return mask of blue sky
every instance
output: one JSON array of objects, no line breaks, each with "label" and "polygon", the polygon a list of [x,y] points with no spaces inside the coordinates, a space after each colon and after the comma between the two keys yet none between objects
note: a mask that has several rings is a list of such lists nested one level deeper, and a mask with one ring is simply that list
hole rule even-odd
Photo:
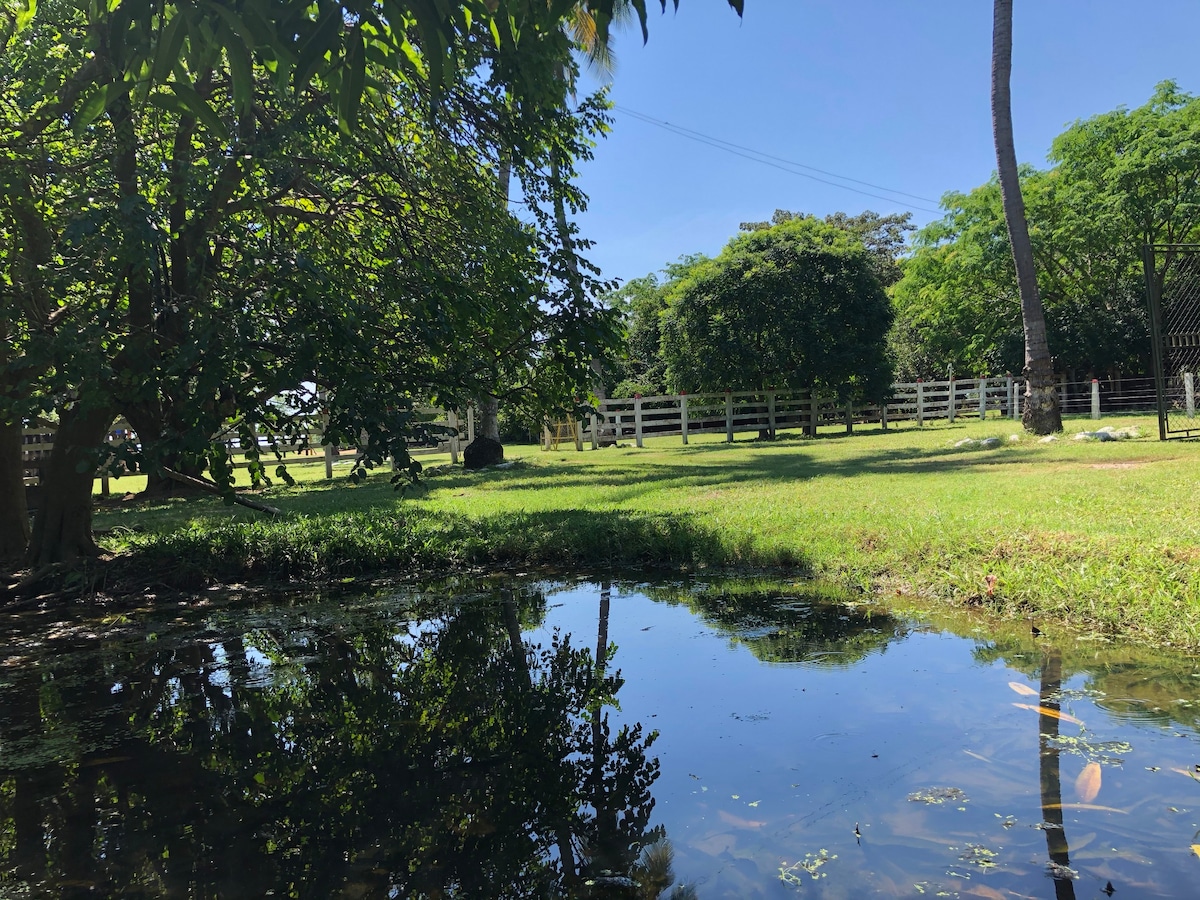
[{"label": "blue sky", "polygon": [[[581,184],[590,197],[590,209],[578,219],[583,236],[596,242],[588,255],[609,278],[636,278],[692,251],[716,254],[742,221],[769,219],[776,207],[824,215],[837,210],[890,212],[912,208],[917,225],[938,218],[937,201],[949,190],[967,190],[986,181],[995,168],[989,108],[992,4],[986,0],[746,0],[743,21],[721,0],[681,0],[679,12],[660,15],[651,0],[650,41],[643,47],[635,25],[616,36],[617,68],[613,79],[614,127],[581,170]],[[1200,0],[1016,0],[1014,17],[1013,112],[1018,158],[1042,166],[1051,140],[1072,122],[1117,107],[1142,105],[1160,80],[1174,78],[1184,90],[1200,94]],[[638,119],[624,109],[796,162],[923,198],[878,199],[802,178],[684,138]],[[861,190],[886,195],[873,187],[851,185]]]}]

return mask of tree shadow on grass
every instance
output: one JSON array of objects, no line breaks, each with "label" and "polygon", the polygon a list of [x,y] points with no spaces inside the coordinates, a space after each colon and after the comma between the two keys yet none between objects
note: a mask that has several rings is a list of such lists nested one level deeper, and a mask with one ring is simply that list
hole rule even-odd
[{"label": "tree shadow on grass", "polygon": [[[709,488],[750,483],[773,484],[808,480],[819,477],[853,478],[870,474],[919,475],[993,469],[1013,465],[1026,465],[1037,460],[1027,449],[1018,454],[1002,448],[994,450],[973,450],[904,448],[882,449],[844,459],[821,459],[805,447],[786,447],[779,452],[722,458],[710,451],[704,454],[703,461],[690,463],[684,460],[647,464],[635,463],[622,472],[610,460],[600,464],[581,462],[568,467],[549,466],[526,469],[505,478],[487,480],[488,491],[509,492],[594,488],[604,491],[598,495],[605,503],[620,502],[656,489]],[[469,486],[463,481],[431,482],[430,491],[445,489],[461,490]],[[694,452],[690,447],[681,454],[688,457]]]}]

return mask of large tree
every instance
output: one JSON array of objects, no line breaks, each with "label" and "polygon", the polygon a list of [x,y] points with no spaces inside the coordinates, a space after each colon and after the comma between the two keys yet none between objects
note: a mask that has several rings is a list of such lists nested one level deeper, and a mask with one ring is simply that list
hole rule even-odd
[{"label": "large tree", "polygon": [[993,130],[1001,192],[1020,297],[1025,340],[1025,365],[1026,389],[1023,407],[1023,425],[1031,433],[1045,435],[1062,429],[1060,408],[1056,392],[1053,366],[1046,335],[1046,325],[1037,279],[1020,183],[1013,136],[1010,85],[1012,50],[1012,0],[994,0],[994,13],[991,94]]},{"label": "large tree", "polygon": [[870,252],[850,232],[811,217],[787,220],[776,226],[738,235],[713,259],[700,262],[673,288],[661,319],[661,344],[669,385],[675,390],[762,390],[774,386],[812,389],[843,400],[880,400],[893,380],[884,340],[893,315]]},{"label": "large tree", "polygon": [[[271,394],[294,384],[302,362],[272,367],[269,358],[287,336],[276,320],[249,307],[264,298],[282,308],[289,299],[263,265],[287,241],[267,242],[291,221],[319,220],[346,197],[307,189],[313,178],[302,164],[286,172],[286,123],[304,118],[308,128],[334,125],[343,136],[356,136],[364,110],[419,107],[431,121],[451,121],[465,109],[462,131],[485,148],[493,104],[466,96],[474,89],[511,91],[529,137],[507,138],[541,175],[524,184],[534,260],[539,259],[541,290],[499,288],[498,311],[511,297],[558,312],[557,325],[522,330],[523,349],[533,334],[536,369],[570,379],[578,355],[604,336],[604,326],[581,314],[593,273],[574,256],[577,244],[559,213],[570,204],[571,155],[587,142],[565,111],[562,71],[570,57],[561,19],[580,4],[559,0],[473,0],[437,5],[399,0],[382,10],[371,4],[254,0],[238,7],[120,2],[101,5],[63,2],[5,10],[4,62],[15,74],[5,87],[33,90],[33,103],[5,98],[2,137],[7,198],[38,198],[34,203],[13,203],[2,221],[17,235],[7,259],[5,310],[4,452],[30,406],[53,404],[61,427],[45,480],[50,486],[34,528],[31,558],[41,564],[92,555],[90,483],[113,415],[125,411],[137,418],[158,463],[195,464],[212,435],[201,421],[242,413],[200,347],[192,313],[202,308],[208,337],[238,336],[252,348],[249,370],[273,369],[274,378],[244,381],[241,395],[263,410]],[[496,273],[488,258],[509,239],[474,241],[473,265],[453,273],[440,252],[423,273],[415,251],[398,289],[362,288],[358,297],[386,303],[462,298]],[[310,257],[283,252],[284,269],[305,298],[346,285],[353,263],[311,278]],[[389,403],[361,403],[334,426],[356,437],[355,425],[379,425],[385,439],[367,445],[382,448],[399,434]],[[585,5],[601,41],[612,23],[615,0],[590,0]],[[46,145],[57,140],[66,150],[52,162],[50,194],[18,189],[45,175]],[[44,283],[58,273],[79,290],[80,308]],[[434,316],[464,326],[457,339],[479,337],[480,316]],[[106,236],[72,268],[60,247],[84,248],[90,235]],[[412,117],[392,143],[427,141]],[[99,334],[83,342],[62,324],[70,315]],[[521,363],[511,344],[498,340],[491,358]],[[19,468],[5,464],[5,495],[19,492]],[[245,370],[238,353],[217,354],[226,369]],[[420,99],[396,104],[393,79]],[[374,400],[392,393],[378,383],[356,395]],[[426,357],[443,361],[451,348],[435,345]],[[396,313],[406,325],[421,317],[412,309]],[[330,374],[310,367],[305,377],[324,382]],[[645,34],[646,4],[633,3]],[[438,235],[438,250],[454,245],[452,236]],[[271,210],[292,206],[272,227]],[[473,213],[467,204],[456,210],[470,223]],[[255,293],[221,287],[253,284]],[[379,337],[384,327],[360,329]],[[452,380],[448,396],[462,396]],[[29,355],[36,344],[51,352]]]}]

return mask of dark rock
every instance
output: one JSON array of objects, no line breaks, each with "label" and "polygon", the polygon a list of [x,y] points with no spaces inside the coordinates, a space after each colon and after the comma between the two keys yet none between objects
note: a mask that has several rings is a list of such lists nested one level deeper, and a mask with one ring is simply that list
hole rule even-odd
[{"label": "dark rock", "polygon": [[468,469],[479,469],[503,462],[504,458],[503,446],[498,441],[478,435],[473,441],[463,449],[463,466]]}]

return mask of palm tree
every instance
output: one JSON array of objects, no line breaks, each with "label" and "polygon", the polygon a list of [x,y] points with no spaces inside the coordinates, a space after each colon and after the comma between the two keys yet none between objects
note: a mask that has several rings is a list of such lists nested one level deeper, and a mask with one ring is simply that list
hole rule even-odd
[{"label": "palm tree", "polygon": [[1061,415],[1047,341],[1045,318],[1037,282],[1024,204],[1019,181],[1012,126],[1010,86],[1012,41],[1012,0],[994,0],[994,16],[991,99],[994,137],[1003,205],[1017,276],[1025,338],[1025,363],[1026,391],[1024,401],[1023,424],[1028,432],[1044,435],[1062,430]]}]

